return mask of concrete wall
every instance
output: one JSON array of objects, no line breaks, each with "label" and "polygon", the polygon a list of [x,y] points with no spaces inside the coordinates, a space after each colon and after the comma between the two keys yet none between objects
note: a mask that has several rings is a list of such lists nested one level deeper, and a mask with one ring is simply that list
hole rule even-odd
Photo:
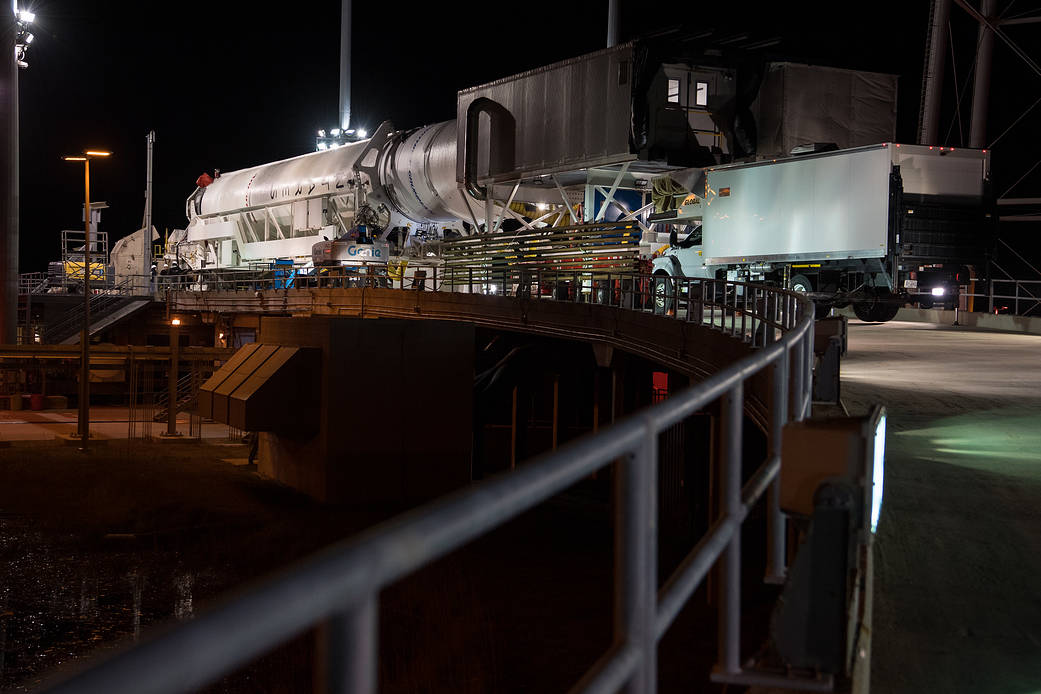
[{"label": "concrete wall", "polygon": [[472,399],[474,352],[474,326],[455,322],[321,317],[298,318],[265,316],[261,319],[259,342],[314,347],[322,349],[322,372],[319,391],[314,394],[322,403],[318,435],[303,440],[273,433],[261,435],[258,468],[261,474],[278,479],[320,500],[361,505],[412,504],[431,499],[469,483],[472,441]]}]

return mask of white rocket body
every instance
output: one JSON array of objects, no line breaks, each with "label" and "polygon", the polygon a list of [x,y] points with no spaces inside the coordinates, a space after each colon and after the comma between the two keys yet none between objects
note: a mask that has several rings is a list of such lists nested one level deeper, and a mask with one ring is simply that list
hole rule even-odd
[{"label": "white rocket body", "polygon": [[361,207],[381,204],[386,228],[403,227],[432,234],[449,228],[462,231],[462,222],[484,224],[485,204],[463,193],[456,181],[457,150],[455,120],[423,127],[403,136],[393,136],[374,149],[366,140],[223,174],[207,186],[198,188],[187,200],[186,211],[189,221],[186,229],[171,236],[166,255],[169,261],[194,270],[245,267],[278,259],[291,259],[299,265],[309,264],[313,243],[341,236],[351,228]]}]

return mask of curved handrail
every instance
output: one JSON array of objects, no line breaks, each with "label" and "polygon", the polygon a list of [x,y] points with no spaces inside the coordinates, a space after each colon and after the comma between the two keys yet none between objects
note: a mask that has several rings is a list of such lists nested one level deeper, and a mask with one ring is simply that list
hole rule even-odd
[{"label": "curved handrail", "polygon": [[[615,691],[628,682],[632,691],[654,692],[657,642],[716,561],[724,554],[720,672],[740,674],[739,645],[740,528],[749,508],[769,491],[769,562],[775,574],[783,568],[783,543],[778,504],[781,429],[789,419],[802,419],[809,407],[813,322],[813,303],[792,292],[731,282],[697,280],[702,293],[712,282],[733,290],[733,297],[749,291],[753,301],[745,307],[763,321],[780,325],[782,336],[702,381],[595,434],[587,435],[521,466],[391,520],[337,544],[169,632],[149,640],[51,689],[55,692],[182,692],[194,690],[242,665],[323,620],[331,620],[325,637],[342,648],[339,658],[330,659],[326,673],[330,691],[373,692],[377,676],[377,602],[380,589],[499,526],[596,471],[619,461],[615,592],[616,644],[593,666],[573,691]],[[720,446],[724,513],[658,592],[656,559],[657,438],[660,432],[719,399],[724,434]],[[741,439],[744,381],[770,367],[774,367],[769,457],[747,481],[741,478]],[[736,308],[725,292],[701,305]],[[737,315],[733,315],[729,329],[737,335]],[[771,313],[771,307],[789,307],[784,314]],[[718,327],[726,331],[726,310]]]}]

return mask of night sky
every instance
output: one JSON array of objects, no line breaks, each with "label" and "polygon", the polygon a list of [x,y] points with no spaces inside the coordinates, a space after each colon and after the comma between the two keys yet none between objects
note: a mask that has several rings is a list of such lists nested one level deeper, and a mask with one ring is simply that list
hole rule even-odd
[{"label": "night sky", "polygon": [[[114,239],[140,228],[144,202],[146,132],[157,130],[154,225],[161,231],[185,226],[184,203],[200,173],[218,168],[228,171],[313,151],[315,130],[335,126],[338,112],[339,0],[272,4],[252,2],[165,3],[35,0],[29,6],[37,15],[28,69],[20,71],[21,157],[21,271],[41,270],[59,254],[59,230],[81,228],[82,167],[59,159],[91,147],[113,150],[115,157],[92,166],[92,199],[109,202],[100,227]],[[386,118],[402,129],[455,117],[455,91],[604,47],[607,1],[576,3],[529,0],[523,3],[471,2],[410,4],[355,0],[354,21],[352,125],[373,129]],[[672,29],[782,38],[770,56],[901,75],[898,139],[909,143],[915,138],[928,2],[794,3],[761,11],[756,4],[714,3],[720,6],[623,1],[622,40]],[[1040,82],[997,41],[990,133],[994,138],[1041,94]],[[995,175],[1000,193],[1034,163],[1024,152],[1025,141],[1036,145],[1039,119],[1033,114],[995,148]],[[969,72],[976,33],[970,19],[954,7],[955,42],[963,58],[957,69],[959,84]],[[953,78],[950,68],[942,128],[947,144],[961,145],[954,113]],[[1038,25],[1007,28],[1029,51]],[[1036,195],[1041,176],[1036,171],[1015,193]],[[965,99],[963,130],[967,139],[969,94]],[[1014,4],[1013,15],[1030,9],[1035,3]]]}]

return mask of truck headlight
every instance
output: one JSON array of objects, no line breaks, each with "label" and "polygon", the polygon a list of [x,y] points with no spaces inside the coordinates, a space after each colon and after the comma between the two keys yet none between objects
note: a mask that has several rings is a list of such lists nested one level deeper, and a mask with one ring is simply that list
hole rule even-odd
[{"label": "truck headlight", "polygon": [[945,294],[945,287],[933,287],[931,290],[931,295],[939,297]]}]

